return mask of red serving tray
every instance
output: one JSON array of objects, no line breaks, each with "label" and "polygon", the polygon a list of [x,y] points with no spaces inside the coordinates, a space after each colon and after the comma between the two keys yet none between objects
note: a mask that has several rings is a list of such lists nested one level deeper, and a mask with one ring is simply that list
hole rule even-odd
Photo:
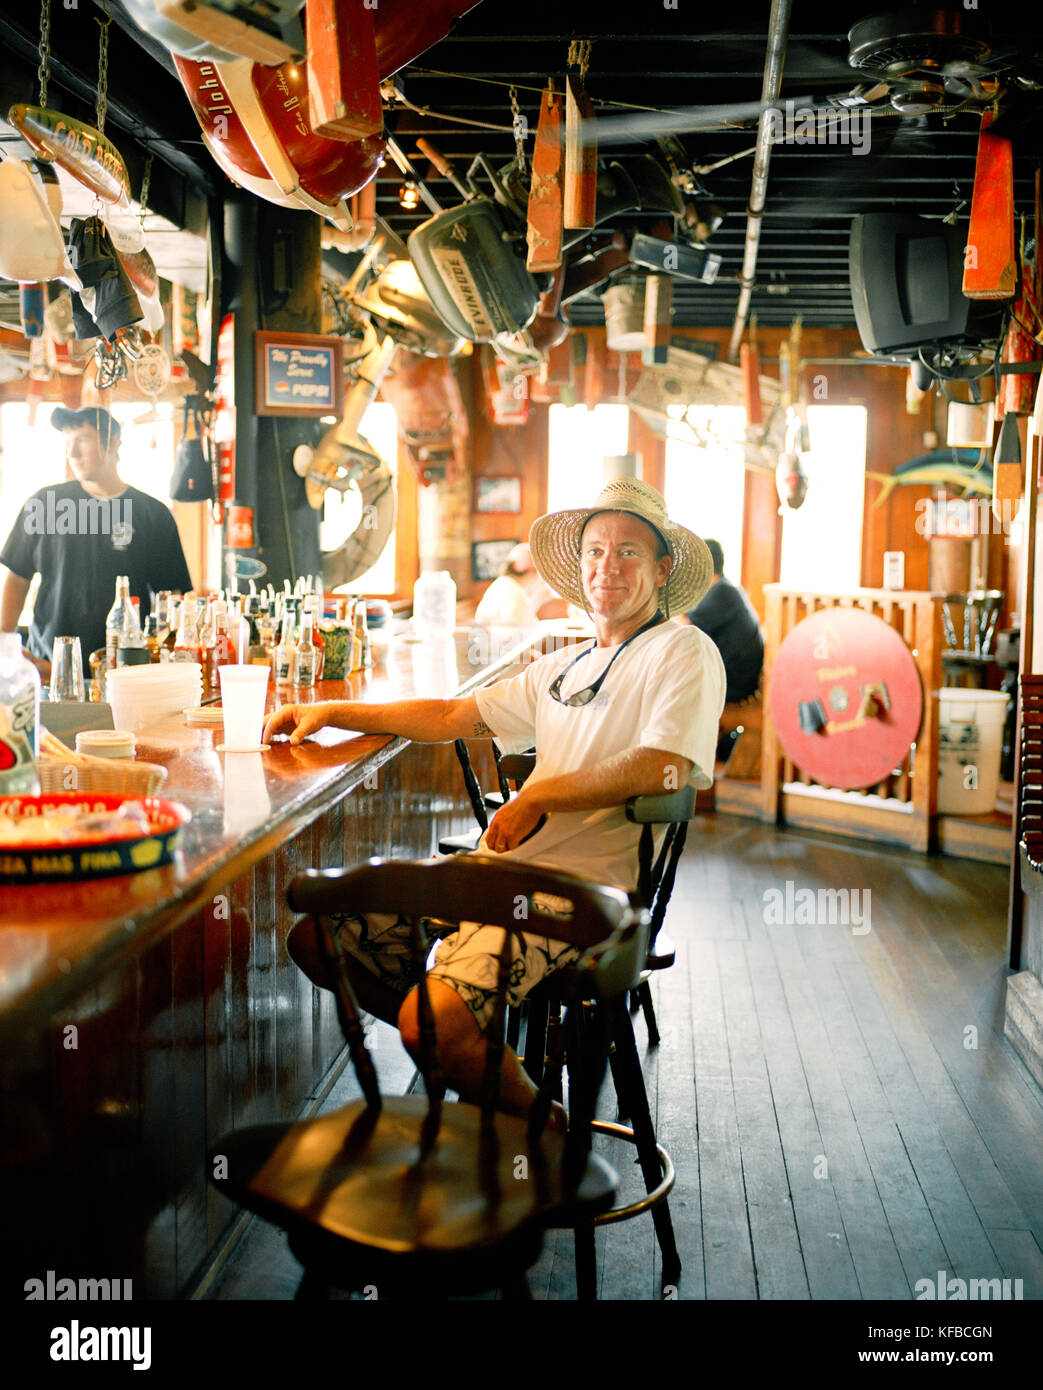
[{"label": "red serving tray", "polygon": [[131,801],[143,804],[151,827],[150,834],[108,839],[88,836],[29,846],[0,846],[0,882],[9,884],[80,880],[141,871],[170,863],[178,847],[183,829],[191,820],[191,812],[181,803],[163,798],[115,793],[82,792],[0,797],[0,818],[43,814],[63,806],[85,805],[93,812],[114,810]]}]

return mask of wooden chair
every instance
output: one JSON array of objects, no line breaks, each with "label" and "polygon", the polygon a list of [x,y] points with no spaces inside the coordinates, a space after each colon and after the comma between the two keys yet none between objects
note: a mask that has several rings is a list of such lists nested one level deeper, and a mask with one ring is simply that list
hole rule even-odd
[{"label": "wooden chair", "polygon": [[[662,1256],[662,1284],[676,1283],[681,1267],[667,1201],[676,1176],[671,1158],[655,1134],[632,1024],[623,999],[604,1003],[611,1041],[610,1060],[618,1107],[617,1122],[592,1120],[591,1129],[635,1145],[646,1189],[645,1197],[601,1213],[590,1224],[576,1223],[577,1281],[581,1298],[592,1297],[595,1284],[594,1227],[628,1220],[651,1211]],[[651,917],[649,947],[642,970],[630,990],[631,1012],[641,1009],[646,1019],[650,1047],[660,1042],[649,983],[651,973],[674,965],[676,953],[672,942],[661,930],[696,801],[695,789],[687,785],[674,792],[628,799],[626,817],[640,826],[638,895]],[[583,999],[582,990],[566,971],[550,978],[529,995],[524,1046],[525,1068],[536,1083],[545,1081],[545,1054],[553,1016],[562,1004]],[[505,755],[500,762],[501,774],[520,787],[535,765],[535,754]],[[652,827],[665,824],[668,829],[657,856]],[[509,1040],[517,1046],[521,1028]]]},{"label": "wooden chair", "polygon": [[[528,1122],[497,1111],[512,937],[519,933],[518,902],[529,904],[524,927],[579,946],[583,952],[571,975],[607,1007],[624,996],[646,957],[649,919],[633,895],[524,865],[459,856],[421,863],[372,861],[352,870],[309,871],[290,884],[290,907],[313,918],[335,987],[339,1015],[364,1098],[335,1112],[304,1122],[256,1126],[226,1135],[211,1152],[212,1181],[228,1197],[282,1227],[306,1273],[297,1297],[318,1297],[333,1286],[354,1290],[375,1286],[379,1296],[435,1297],[499,1287],[509,1296],[526,1297],[525,1272],[539,1255],[545,1228],[584,1225],[612,1206],[617,1177],[609,1165],[590,1152],[590,1130],[608,1047],[605,1028],[566,1028]],[[428,951],[422,921],[436,904],[439,916],[503,926],[504,939],[480,1105],[446,1103],[426,979],[420,986],[421,1068],[428,1096],[382,1097],[331,916],[393,910],[414,919],[414,957],[422,963]],[[544,1130],[555,1085],[567,1056],[574,1119],[566,1136]],[[538,893],[569,900],[572,914],[565,918],[541,909]]]},{"label": "wooden chair", "polygon": [[438,843],[438,853],[446,855],[471,852],[476,849],[481,836],[488,827],[489,819],[487,812],[498,809],[510,796],[510,787],[502,771],[502,760],[497,745],[493,743],[493,754],[497,769],[499,791],[494,793],[483,793],[472,766],[466,742],[460,738],[453,743],[478,827],[460,834],[443,836]]}]

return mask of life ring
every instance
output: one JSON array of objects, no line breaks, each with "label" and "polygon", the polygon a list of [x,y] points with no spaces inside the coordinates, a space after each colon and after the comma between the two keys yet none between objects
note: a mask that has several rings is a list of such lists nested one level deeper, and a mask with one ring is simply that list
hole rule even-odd
[{"label": "life ring", "polygon": [[341,426],[333,426],[323,437],[315,449],[303,444],[294,451],[293,468],[305,481],[309,505],[316,510],[322,508],[328,487],[343,493],[353,486],[361,495],[362,513],[356,529],[341,545],[323,555],[323,577],[327,589],[348,584],[372,567],[380,557],[394,528],[396,513],[394,481],[390,468],[364,437],[358,434],[345,443]]},{"label": "life ring", "polygon": [[366,465],[361,475],[354,480],[362,499],[362,516],[356,529],[341,546],[323,556],[323,577],[325,586],[330,590],[348,584],[370,569],[380,557],[394,529],[396,513],[394,478],[386,462],[379,460],[376,465]]}]

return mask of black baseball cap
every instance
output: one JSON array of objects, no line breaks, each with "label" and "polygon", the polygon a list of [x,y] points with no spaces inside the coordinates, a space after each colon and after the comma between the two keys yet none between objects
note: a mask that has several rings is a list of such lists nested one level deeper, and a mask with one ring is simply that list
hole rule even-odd
[{"label": "black baseball cap", "polygon": [[51,425],[59,431],[73,430],[85,426],[89,426],[95,429],[102,443],[107,447],[110,442],[119,442],[121,431],[119,425],[108,410],[98,407],[85,407],[74,411],[64,407],[57,407],[51,414]]}]

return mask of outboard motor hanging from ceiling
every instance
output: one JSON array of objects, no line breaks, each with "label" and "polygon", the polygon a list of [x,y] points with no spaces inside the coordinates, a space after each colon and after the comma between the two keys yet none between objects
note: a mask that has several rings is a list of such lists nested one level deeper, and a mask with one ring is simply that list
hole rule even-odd
[{"label": "outboard motor hanging from ceiling", "polygon": [[[545,277],[538,279],[526,270],[525,210],[514,199],[481,155],[476,156],[464,181],[457,177],[451,165],[422,140],[419,145],[442,175],[451,179],[466,200],[461,205],[437,213],[412,232],[407,242],[411,259],[427,294],[440,317],[459,336],[473,343],[491,342],[499,335],[513,335],[525,329],[536,315],[541,292],[547,286]],[[472,177],[478,167],[484,171],[493,189],[493,197],[481,194]]]}]

